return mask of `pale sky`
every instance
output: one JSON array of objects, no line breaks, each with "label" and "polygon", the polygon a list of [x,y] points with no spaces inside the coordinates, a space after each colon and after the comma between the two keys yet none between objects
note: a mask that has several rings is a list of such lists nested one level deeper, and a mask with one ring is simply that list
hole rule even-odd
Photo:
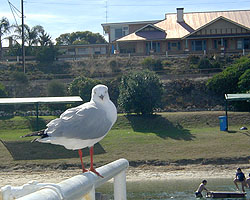
[{"label": "pale sky", "polygon": [[[250,9],[250,0],[206,0],[202,1],[196,0],[139,0],[128,0],[124,1],[120,0],[24,0],[25,24],[27,24],[31,27],[38,25],[44,26],[45,31],[51,35],[53,40],[64,33],[69,33],[77,31],[90,31],[95,33],[99,33],[103,35],[102,23],[145,21],[152,20],[160,20],[164,19],[165,13],[175,13],[177,8],[184,8],[184,12],[222,11],[227,10],[243,10]],[[21,11],[21,0],[1,0],[0,13],[0,18],[7,17],[11,24],[15,23],[15,20],[10,8],[9,2],[14,5],[17,9]],[[15,15],[18,24],[21,24],[20,12]]]}]

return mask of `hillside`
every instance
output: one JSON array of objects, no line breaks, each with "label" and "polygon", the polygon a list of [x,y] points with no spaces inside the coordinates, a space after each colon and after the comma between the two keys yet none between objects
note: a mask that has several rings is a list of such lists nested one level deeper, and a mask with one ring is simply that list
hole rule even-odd
[{"label": "hillside", "polygon": [[217,58],[209,58],[214,67],[206,69],[206,66],[199,65],[199,59],[203,59],[202,57],[192,56],[182,58],[160,57],[117,57],[86,57],[79,61],[55,62],[52,64],[42,64],[31,62],[27,62],[26,67],[26,72],[27,82],[23,82],[23,77],[17,77],[15,73],[24,71],[20,63],[0,63],[0,74],[1,82],[6,88],[9,97],[21,97],[44,96],[48,96],[48,84],[53,80],[63,83],[67,89],[73,79],[81,75],[91,78],[102,80],[106,80],[118,78],[124,74],[132,70],[140,70],[148,68],[156,72],[159,76],[164,86],[163,111],[180,111],[211,110],[221,110],[221,105],[223,105],[222,99],[213,95],[206,87],[206,81],[215,74],[219,72],[234,61],[235,57]]}]

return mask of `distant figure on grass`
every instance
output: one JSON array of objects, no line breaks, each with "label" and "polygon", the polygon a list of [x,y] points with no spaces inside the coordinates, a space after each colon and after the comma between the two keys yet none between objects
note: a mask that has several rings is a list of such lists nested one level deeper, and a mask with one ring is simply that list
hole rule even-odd
[{"label": "distant figure on grass", "polygon": [[241,183],[243,193],[244,192],[245,192],[244,188],[246,185],[246,179],[244,174],[241,169],[242,168],[238,168],[236,174],[234,181],[233,181],[236,186],[237,190],[239,190],[238,183]]},{"label": "distant figure on grass", "polygon": [[199,186],[196,192],[195,193],[196,197],[198,198],[202,198],[203,197],[202,192],[204,190],[205,190],[209,193],[210,192],[206,189],[205,185],[207,184],[207,180],[203,180]]},{"label": "distant figure on grass", "polygon": [[249,172],[249,176],[246,181],[247,187],[250,188],[250,174]]}]

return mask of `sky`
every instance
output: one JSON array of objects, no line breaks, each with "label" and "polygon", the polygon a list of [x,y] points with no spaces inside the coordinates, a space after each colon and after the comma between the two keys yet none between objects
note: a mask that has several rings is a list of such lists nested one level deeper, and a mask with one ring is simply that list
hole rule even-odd
[{"label": "sky", "polygon": [[[184,12],[224,11],[225,10],[243,10],[250,9],[250,0],[206,0],[202,1],[198,0],[139,0],[128,0],[124,1],[120,0],[24,0],[24,14],[25,16],[24,23],[31,27],[38,25],[43,26],[46,32],[49,33],[53,40],[62,34],[67,33],[71,33],[77,31],[90,31],[95,33],[99,33],[107,38],[104,34],[101,24],[106,23],[143,21],[154,20],[163,20],[166,13],[175,13],[177,8],[184,8]],[[13,16],[10,6],[11,3],[17,10],[21,11],[21,0],[1,0],[0,13],[0,18],[5,17],[9,20],[11,24],[21,24],[21,14],[16,11]],[[3,44],[7,45],[7,41]]]}]

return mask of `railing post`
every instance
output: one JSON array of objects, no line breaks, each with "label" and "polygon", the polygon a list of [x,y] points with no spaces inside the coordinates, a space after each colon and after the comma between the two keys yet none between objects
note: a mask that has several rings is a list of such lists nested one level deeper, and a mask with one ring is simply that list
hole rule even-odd
[{"label": "railing post", "polygon": [[127,199],[126,192],[126,174],[125,170],[123,171],[114,177],[114,200],[125,200]]},{"label": "railing post", "polygon": [[93,184],[93,186],[89,192],[89,193],[84,196],[83,200],[95,200],[95,187]]}]

